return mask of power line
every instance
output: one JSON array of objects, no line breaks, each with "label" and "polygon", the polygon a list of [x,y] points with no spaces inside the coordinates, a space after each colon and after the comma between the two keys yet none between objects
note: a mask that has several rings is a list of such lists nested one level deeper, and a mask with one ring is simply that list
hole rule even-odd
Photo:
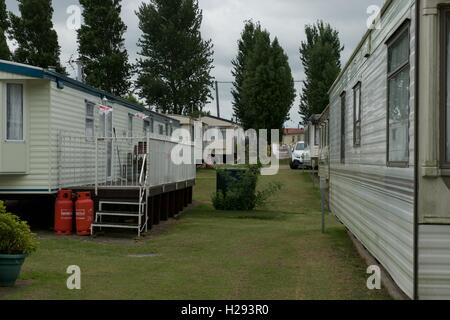
[{"label": "power line", "polygon": [[[235,82],[231,81],[215,81],[216,83],[221,84],[232,84]],[[295,83],[301,83],[305,82],[305,80],[294,80]]]},{"label": "power line", "polygon": [[[234,82],[232,81],[221,81],[218,80],[214,81],[214,88],[216,95],[215,101],[216,100],[217,115],[220,119],[220,113],[221,115],[220,108],[221,110],[220,105],[219,96],[220,98],[219,89],[219,84],[234,84]],[[304,80],[294,80],[294,83],[303,83],[306,81]]]}]

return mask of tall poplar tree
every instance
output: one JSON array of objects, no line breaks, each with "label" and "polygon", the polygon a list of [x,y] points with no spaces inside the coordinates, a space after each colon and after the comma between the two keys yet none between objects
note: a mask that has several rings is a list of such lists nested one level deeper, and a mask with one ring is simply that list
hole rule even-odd
[{"label": "tall poplar tree", "polygon": [[318,21],[315,25],[307,25],[305,29],[307,40],[301,43],[300,52],[301,61],[305,69],[306,79],[301,96],[300,113],[303,117],[305,122],[314,114],[321,114],[329,103],[329,97],[328,92],[341,70],[340,58],[343,47],[340,42],[339,37],[339,33],[330,26],[322,21]]},{"label": "tall poplar tree", "polygon": [[[270,35],[266,30],[262,30],[259,26],[253,29],[250,24],[247,24],[243,34],[244,36],[248,35],[248,40],[242,41],[242,45],[247,42],[248,46],[240,46],[240,51],[238,57],[235,61],[239,61],[240,57],[246,57],[241,61],[242,68],[235,68],[234,74],[239,76],[235,78],[235,84],[240,83],[239,92],[238,109],[235,102],[235,114],[245,129],[282,129],[285,123],[289,118],[289,114],[296,95],[295,93],[294,82],[289,64],[287,55],[281,47],[277,38],[271,41]],[[241,50],[245,47],[248,49]]]},{"label": "tall poplar tree", "polygon": [[138,62],[138,74],[137,87],[141,98],[145,99],[148,104],[156,106],[158,111],[184,115],[200,114],[211,96],[212,78],[210,74],[213,61],[213,48],[211,40],[203,40],[200,31],[202,20],[202,12],[199,8],[197,0],[150,0],[149,3],[143,3],[137,13],[142,34],[138,44],[141,57]]},{"label": "tall poplar tree", "polygon": [[0,59],[6,60],[10,60],[11,58],[11,53],[7,43],[6,34],[7,31],[9,27],[9,22],[7,13],[5,0],[0,0]]},{"label": "tall poplar tree", "polygon": [[248,58],[254,47],[255,43],[255,34],[261,32],[261,28],[259,24],[256,24],[251,21],[246,21],[244,29],[241,35],[241,38],[238,42],[238,54],[236,58],[232,61],[233,68],[232,73],[235,79],[233,83],[232,95],[233,97],[233,108],[234,114],[237,119],[243,119],[245,112],[245,106],[241,103],[242,95],[242,90],[247,63]]},{"label": "tall poplar tree", "polygon": [[80,3],[83,7],[83,13],[84,23],[78,31],[79,52],[80,60],[83,65],[85,75],[85,79],[88,84],[111,93],[115,95],[125,97],[130,93],[130,88],[131,66],[128,60],[128,53],[124,44],[124,35],[127,29],[120,16],[121,12],[121,0],[80,0]]},{"label": "tall poplar tree", "polygon": [[56,32],[53,28],[52,15],[53,17],[53,9],[51,0],[18,0],[20,16],[10,13],[11,31],[11,36],[17,43],[18,47],[13,54],[13,60],[17,62],[28,64],[44,68],[55,67],[57,72],[65,73],[65,69],[61,66],[60,59],[60,47],[58,43],[58,37]]}]

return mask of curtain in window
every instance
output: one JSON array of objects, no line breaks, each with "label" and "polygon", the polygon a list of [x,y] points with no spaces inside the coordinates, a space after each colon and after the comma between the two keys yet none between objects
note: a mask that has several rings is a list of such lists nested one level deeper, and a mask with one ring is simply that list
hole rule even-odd
[{"label": "curtain in window", "polygon": [[406,68],[389,80],[389,157],[389,161],[396,162],[407,162],[409,158],[409,88],[410,84],[409,73],[409,68]]},{"label": "curtain in window", "polygon": [[410,48],[409,45],[409,38],[408,33],[405,32],[390,48],[389,53],[389,73],[393,72],[405,63],[409,58],[409,52]]},{"label": "curtain in window", "polygon": [[87,117],[86,122],[86,137],[89,138],[93,138],[94,136],[94,120],[92,119],[88,119]]},{"label": "curtain in window", "polygon": [[101,137],[106,137],[106,114],[104,113],[100,113],[99,118],[99,130]]},{"label": "curtain in window", "polygon": [[90,140],[94,138],[94,114],[95,104],[87,101],[86,104],[86,116],[85,123],[86,121],[85,134],[87,139]]},{"label": "curtain in window", "polygon": [[21,84],[8,84],[7,87],[7,140],[18,141],[24,140],[23,139],[23,87]]},{"label": "curtain in window", "polygon": [[128,137],[133,137],[133,117],[134,117],[133,115],[129,115],[128,118]]}]

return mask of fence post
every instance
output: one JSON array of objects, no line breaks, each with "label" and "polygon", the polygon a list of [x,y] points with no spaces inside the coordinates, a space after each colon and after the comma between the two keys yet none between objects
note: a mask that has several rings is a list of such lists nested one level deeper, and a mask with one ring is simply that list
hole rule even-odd
[{"label": "fence post", "polygon": [[147,188],[147,197],[148,195],[148,191],[150,175],[150,134],[147,130],[147,140],[146,149],[147,155],[146,172],[146,183],[145,187]]},{"label": "fence post", "polygon": [[57,164],[58,170],[58,186],[60,190],[62,183],[62,154],[63,156],[62,149],[62,134],[61,130],[58,130],[58,139],[57,137],[58,143],[58,148],[57,146],[58,151],[58,155],[57,159],[58,165]]},{"label": "fence post", "polygon": [[95,137],[94,136],[95,142],[95,195],[98,196],[98,139]]}]

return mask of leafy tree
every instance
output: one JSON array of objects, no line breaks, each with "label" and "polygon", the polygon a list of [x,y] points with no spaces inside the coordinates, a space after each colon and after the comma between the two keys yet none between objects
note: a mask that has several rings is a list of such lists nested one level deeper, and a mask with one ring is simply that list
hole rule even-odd
[{"label": "leafy tree", "polygon": [[124,97],[124,99],[125,99],[131,103],[138,105],[140,105],[144,106],[136,97],[136,96],[131,93]]},{"label": "leafy tree", "polygon": [[7,43],[5,32],[8,30],[9,26],[8,15],[7,13],[5,0],[0,0],[0,59],[7,60],[11,60],[11,53]]},{"label": "leafy tree", "polygon": [[44,68],[55,67],[57,72],[65,73],[65,69],[61,66],[60,59],[60,47],[58,43],[58,37],[56,32],[53,28],[53,24],[52,20],[53,10],[51,0],[18,0],[19,4],[20,17],[10,12],[11,32],[11,38],[17,41],[18,47],[13,55],[13,60],[17,62],[28,64]]},{"label": "leafy tree", "polygon": [[242,94],[242,90],[247,63],[248,57],[252,51],[254,47],[255,43],[255,35],[257,32],[261,32],[261,28],[259,24],[260,23],[256,24],[251,21],[246,21],[244,29],[241,35],[241,38],[238,42],[238,54],[236,58],[232,61],[233,69],[232,74],[236,80],[233,83],[232,95],[233,97],[233,106],[234,114],[237,119],[242,119],[245,114],[245,106],[241,104]]},{"label": "leafy tree", "polygon": [[86,82],[91,85],[111,93],[118,96],[125,96],[129,93],[130,89],[131,66],[128,61],[128,54],[124,44],[124,34],[127,28],[120,16],[121,10],[121,0],[80,0],[80,3],[83,7],[83,13],[84,23],[78,31],[79,54],[84,70]]},{"label": "leafy tree", "polygon": [[199,113],[211,97],[212,78],[210,74],[213,61],[213,53],[211,40],[206,41],[202,39],[200,31],[202,20],[202,12],[199,8],[197,0],[150,0],[150,3],[143,3],[138,10],[137,14],[140,21],[139,25],[143,34],[138,44],[142,58],[138,62],[138,74],[137,86],[141,98],[145,99],[149,105],[155,105],[157,110],[174,114],[192,114]]},{"label": "leafy tree", "polygon": [[343,49],[339,39],[339,33],[330,26],[322,21],[318,21],[315,25],[307,25],[305,29],[307,40],[301,43],[300,51],[301,61],[305,69],[306,79],[301,96],[300,113],[304,118],[305,123],[309,119],[311,115],[322,113],[329,103],[329,97],[328,92],[341,70],[340,56]]},{"label": "leafy tree", "polygon": [[243,78],[240,101],[241,109],[238,117],[245,129],[282,129],[285,122],[289,119],[288,115],[295,98],[295,93],[294,82],[288,60],[287,56],[276,38],[271,43],[270,34],[265,30],[261,30],[257,27],[254,37],[254,46],[251,50],[245,62],[245,69],[243,74]]}]

